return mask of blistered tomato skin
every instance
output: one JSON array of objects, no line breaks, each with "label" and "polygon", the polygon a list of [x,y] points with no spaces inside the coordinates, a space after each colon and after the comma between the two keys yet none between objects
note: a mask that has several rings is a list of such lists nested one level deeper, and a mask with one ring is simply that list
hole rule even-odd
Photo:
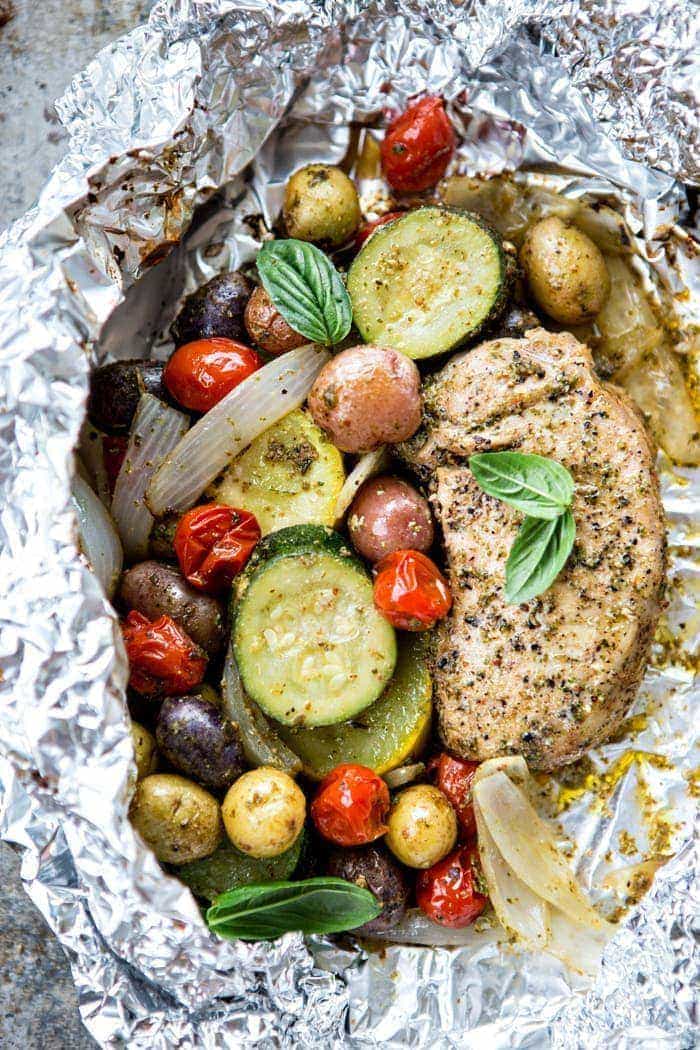
[{"label": "blistered tomato skin", "polygon": [[444,752],[430,759],[427,769],[434,783],[446,796],[455,810],[462,835],[468,838],[476,835],[476,824],[472,796],[472,783],[479,763],[457,758]]},{"label": "blistered tomato skin", "polygon": [[215,337],[187,343],[175,350],[166,365],[163,375],[164,384],[171,395],[178,403],[189,410],[205,413],[261,366],[262,360],[254,350],[244,344],[228,339]]},{"label": "blistered tomato skin", "polygon": [[483,912],[489,899],[477,889],[481,883],[479,856],[476,845],[459,848],[429,869],[419,873],[416,888],[416,899],[419,907],[430,920],[442,926],[456,929],[468,926]]},{"label": "blistered tomato skin", "polygon": [[355,247],[358,251],[370,236],[380,227],[404,215],[405,211],[392,211],[372,221],[363,224],[358,231],[355,238]]},{"label": "blistered tomato skin", "polygon": [[131,610],[122,626],[122,632],[130,669],[129,685],[137,692],[146,696],[186,694],[202,682],[207,666],[207,656],[170,617],[165,615],[152,622],[140,613]]},{"label": "blistered tomato skin", "polygon": [[261,536],[261,530],[254,515],[246,511],[214,503],[192,508],[179,521],[174,538],[174,547],[182,572],[191,585],[210,594],[218,594],[231,585],[232,581],[245,565]]},{"label": "blistered tomato skin", "polygon": [[419,551],[409,549],[396,551],[380,561],[375,570],[374,601],[377,608],[395,628],[410,631],[421,631],[431,628],[448,614],[452,604],[452,598],[447,581],[432,561]]},{"label": "blistered tomato skin", "polygon": [[390,806],[390,799],[387,784],[368,767],[349,763],[337,766],[321,783],[311,807],[312,820],[320,834],[329,841],[340,846],[358,846],[374,841],[388,830],[385,822]]},{"label": "blistered tomato skin", "polygon": [[382,167],[386,178],[392,188],[400,192],[418,192],[434,186],[444,175],[455,148],[455,135],[440,97],[428,96],[413,104],[390,124],[381,146]]}]

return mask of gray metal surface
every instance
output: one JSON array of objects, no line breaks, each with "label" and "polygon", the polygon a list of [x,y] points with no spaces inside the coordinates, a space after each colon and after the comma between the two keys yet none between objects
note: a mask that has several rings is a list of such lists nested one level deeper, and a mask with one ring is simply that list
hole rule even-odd
[{"label": "gray metal surface", "polygon": [[[0,231],[28,209],[65,148],[65,136],[56,119],[52,101],[61,95],[74,72],[79,71],[101,48],[145,17],[152,0],[0,0]],[[65,955],[39,913],[21,888],[18,862],[10,846],[0,842],[0,1045],[6,1050],[85,1050],[95,1045],[81,1023],[77,1009],[77,999]]]}]

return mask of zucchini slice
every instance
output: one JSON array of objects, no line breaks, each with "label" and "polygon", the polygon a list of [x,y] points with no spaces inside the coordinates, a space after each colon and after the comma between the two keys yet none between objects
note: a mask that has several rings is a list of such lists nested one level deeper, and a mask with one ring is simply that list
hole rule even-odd
[{"label": "zucchini slice", "polygon": [[475,214],[427,205],[415,210],[377,229],[365,244],[350,268],[347,285],[353,308],[354,321],[365,341],[398,350],[414,359],[428,358],[457,348],[476,335],[501,309],[506,299],[507,269],[499,237]]},{"label": "zucchini slice", "polygon": [[408,636],[402,642],[394,675],[380,699],[354,719],[335,726],[301,729],[280,726],[278,732],[289,748],[297,754],[303,763],[303,772],[312,779],[321,780],[339,763],[359,763],[382,774],[420,755],[429,739],[432,708],[432,682],[427,666],[422,639]]},{"label": "zucchini slice", "polygon": [[233,646],[244,689],[266,714],[282,724],[313,726],[334,724],[349,719],[376,701],[392,675],[396,660],[396,640],[393,628],[374,607],[372,579],[338,534],[317,525],[285,529],[264,539],[236,584],[233,600]]},{"label": "zucchini slice", "polygon": [[296,409],[260,435],[241,455],[236,458],[208,493],[215,501],[247,510],[256,516],[263,535],[281,528],[305,522],[333,525],[336,501],[345,479],[342,455],[328,440],[306,412]]},{"label": "zucchini slice", "polygon": [[215,852],[207,857],[177,867],[173,873],[188,886],[195,896],[211,901],[221,894],[246,885],[287,879],[295,872],[300,860],[305,833],[301,833],[289,850],[275,857],[258,859],[243,853],[229,842],[222,843]]}]

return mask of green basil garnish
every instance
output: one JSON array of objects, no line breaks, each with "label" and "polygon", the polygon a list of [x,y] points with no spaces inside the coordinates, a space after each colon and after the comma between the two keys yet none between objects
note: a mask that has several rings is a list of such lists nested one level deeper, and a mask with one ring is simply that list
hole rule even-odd
[{"label": "green basil garnish", "polygon": [[210,929],[223,938],[258,941],[273,939],[287,932],[300,932],[306,934],[335,933],[353,929],[375,918],[381,911],[381,906],[371,892],[339,878],[319,877],[296,882],[281,881],[247,886],[221,894],[206,912],[206,920]]},{"label": "green basil garnish", "polygon": [[278,310],[293,329],[311,341],[330,346],[337,344],[348,334],[352,321],[352,308],[344,283],[328,257],[314,245],[295,239],[265,241],[257,257],[257,268],[262,284]]},{"label": "green basil garnish", "polygon": [[574,543],[576,527],[570,508],[574,491],[573,478],[567,469],[556,461],[537,455],[512,452],[493,452],[471,455],[469,465],[479,486],[490,495],[512,506],[526,515],[506,562],[505,599],[510,604],[521,604],[545,592],[552,584],[567,562]]},{"label": "green basil garnish", "polygon": [[569,509],[555,519],[546,520],[528,517],[523,522],[507,559],[505,596],[508,603],[515,604],[526,602],[547,590],[552,584],[566,563],[574,543],[575,533],[575,521]]},{"label": "green basil garnish", "polygon": [[568,470],[558,462],[538,455],[503,451],[478,454],[470,456],[469,466],[481,488],[489,494],[529,516],[547,520],[555,519],[571,505],[574,488],[573,480]]}]

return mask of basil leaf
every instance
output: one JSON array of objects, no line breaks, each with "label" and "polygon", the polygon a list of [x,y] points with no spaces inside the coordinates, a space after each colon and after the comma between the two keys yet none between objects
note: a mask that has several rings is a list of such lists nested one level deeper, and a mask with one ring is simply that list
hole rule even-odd
[{"label": "basil leaf", "polygon": [[381,911],[381,906],[372,892],[339,878],[321,877],[295,882],[283,881],[246,886],[220,895],[206,913],[206,920],[211,930],[226,939],[260,940],[272,939],[293,931],[308,934],[334,933],[356,928],[376,917]]},{"label": "basil leaf", "polygon": [[475,454],[470,457],[469,465],[480,487],[489,494],[531,517],[547,520],[555,519],[571,504],[574,488],[573,478],[567,469],[557,461],[538,455],[504,451]]},{"label": "basil leaf", "polygon": [[348,334],[352,321],[352,310],[348,294],[340,276],[327,256],[314,245],[295,239],[266,241],[257,256],[257,267],[263,286],[279,311],[292,328],[312,341],[330,346],[338,343]]},{"label": "basil leaf", "polygon": [[570,510],[566,510],[560,517],[552,520],[545,520],[527,517],[521,526],[506,563],[506,576],[505,597],[508,604],[521,604],[545,592],[552,584],[566,563],[573,546],[575,535],[575,522]]}]

